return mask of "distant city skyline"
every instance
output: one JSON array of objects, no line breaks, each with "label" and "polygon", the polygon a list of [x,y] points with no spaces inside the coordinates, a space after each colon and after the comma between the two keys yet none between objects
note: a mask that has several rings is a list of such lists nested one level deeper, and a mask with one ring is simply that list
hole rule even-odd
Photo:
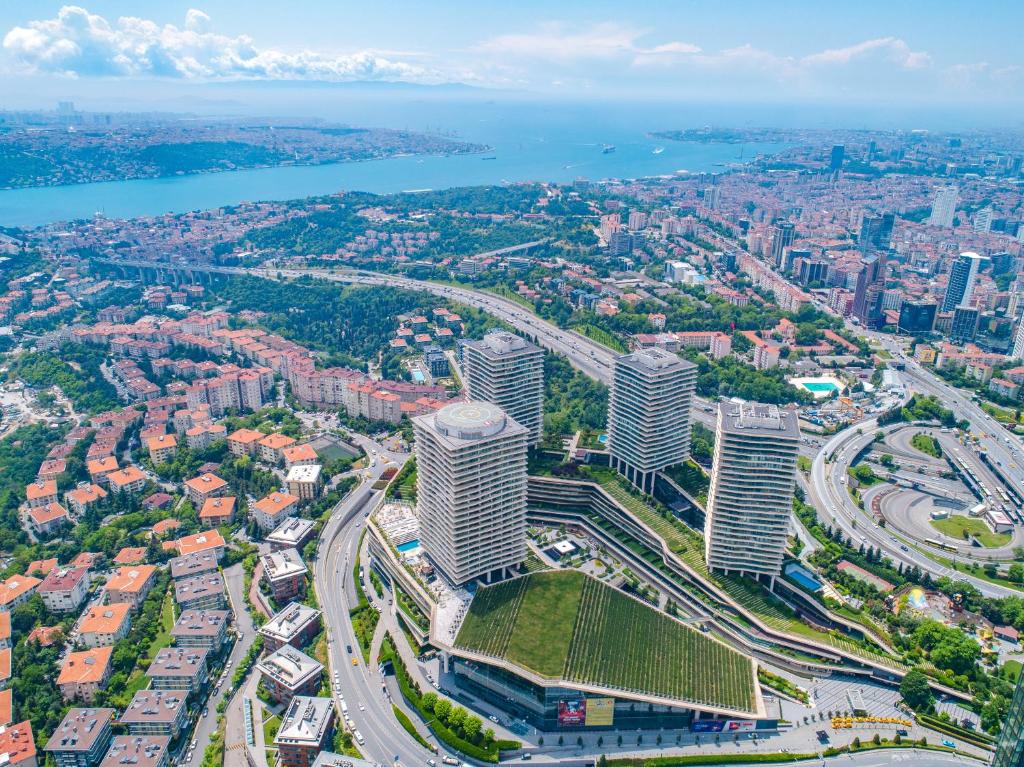
[{"label": "distant city skyline", "polygon": [[683,102],[897,106],[926,108],[985,105],[991,124],[1012,125],[1024,114],[1024,64],[1014,37],[1024,19],[1024,8],[1010,3],[988,4],[983,14],[965,4],[865,2],[855,8],[796,2],[777,4],[651,1],[626,7],[608,2],[518,3],[513,6],[458,2],[426,4],[399,2],[368,6],[313,1],[288,8],[263,0],[243,4],[217,0],[161,3],[90,0],[80,7],[46,1],[0,7],[0,77],[6,97],[1,108],[51,108],[57,100],[80,99],[95,108],[137,108],[126,105],[172,99],[203,101],[205,84],[243,81],[362,82],[471,86],[501,95],[524,94],[580,100],[620,99]]}]

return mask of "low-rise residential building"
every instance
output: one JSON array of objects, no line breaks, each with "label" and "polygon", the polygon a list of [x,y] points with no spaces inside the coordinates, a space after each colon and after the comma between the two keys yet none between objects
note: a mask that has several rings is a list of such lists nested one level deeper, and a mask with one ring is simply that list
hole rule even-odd
[{"label": "low-rise residential building", "polygon": [[0,729],[0,763],[8,767],[37,767],[37,751],[30,721],[26,720],[22,722]]},{"label": "low-rise residential building", "polygon": [[92,700],[98,690],[104,688],[111,673],[111,659],[113,646],[105,646],[83,651],[69,653],[65,659],[58,677],[57,684],[64,700],[80,700],[88,702]]},{"label": "low-rise residential building", "polygon": [[9,612],[0,612],[0,649],[4,649],[12,647],[12,635],[11,616]]},{"label": "low-rise residential building", "polygon": [[54,534],[63,526],[70,523],[70,517],[67,510],[58,503],[51,503],[44,506],[31,507],[27,512],[30,525],[37,536],[48,536]]},{"label": "low-rise residential building", "polygon": [[8,612],[29,599],[41,583],[40,579],[26,575],[13,575],[0,583],[0,612]]},{"label": "low-rise residential building", "polygon": [[276,551],[289,548],[300,550],[313,536],[315,529],[315,524],[313,520],[297,517],[290,517],[285,520],[265,538],[265,542],[269,544],[272,551]]},{"label": "low-rise residential building", "polygon": [[87,461],[86,466],[91,481],[97,484],[105,485],[107,476],[112,472],[117,471],[120,467],[116,457],[112,455],[108,455],[92,459]]},{"label": "low-rise residential building", "polygon": [[83,616],[79,628],[79,632],[82,643],[91,648],[114,644],[127,635],[131,625],[131,605],[122,602],[118,603],[90,607]]},{"label": "low-rise residential building", "polygon": [[99,767],[169,767],[170,763],[169,743],[170,739],[165,736],[122,735],[114,738],[109,749]]},{"label": "low-rise residential building", "polygon": [[177,453],[177,438],[172,434],[166,434],[149,437],[147,444],[149,455],[152,462],[155,466],[173,461]]},{"label": "low-rise residential building", "polygon": [[263,576],[270,588],[271,594],[278,603],[282,603],[302,595],[305,591],[306,583],[307,569],[296,549],[289,548],[271,552],[262,556]]},{"label": "low-rise residential building", "polygon": [[196,508],[201,508],[209,498],[223,496],[228,487],[228,483],[220,477],[210,473],[206,473],[185,482],[186,495]]},{"label": "low-rise residential building", "polygon": [[180,691],[147,689],[136,692],[131,702],[121,715],[119,722],[127,727],[130,735],[148,735],[165,736],[174,741],[188,724],[188,708],[186,704],[187,696]]},{"label": "low-rise residential building", "polygon": [[275,529],[285,519],[297,513],[299,498],[291,494],[274,492],[268,495],[253,505],[253,515],[260,530],[266,533]]},{"label": "low-rise residential building", "polygon": [[259,632],[264,638],[264,651],[273,652],[286,644],[298,649],[302,649],[319,633],[321,626],[321,611],[298,602],[292,602],[260,627]]},{"label": "low-rise residential building", "polygon": [[107,602],[111,604],[118,603],[129,603],[133,609],[139,609],[155,583],[157,567],[150,565],[136,565],[132,566],[121,567],[113,577],[106,583]]},{"label": "low-rise residential building", "polygon": [[271,700],[287,705],[295,695],[306,696],[313,695],[319,690],[323,666],[316,660],[290,645],[284,645],[258,662],[255,668],[260,672],[263,684]]},{"label": "low-rise residential building", "polygon": [[39,585],[37,589],[44,603],[51,612],[60,613],[76,611],[87,598],[90,581],[88,568],[60,567],[50,571]]},{"label": "low-rise residential building", "polygon": [[84,484],[66,493],[65,498],[69,509],[77,516],[81,517],[87,512],[89,508],[105,499],[108,494],[106,490],[95,484]]},{"label": "low-rise residential building", "polygon": [[224,581],[219,571],[180,579],[174,582],[175,599],[182,610],[220,610],[225,608]]},{"label": "low-rise residential building", "polygon": [[278,749],[280,767],[311,767],[320,752],[327,748],[332,739],[335,713],[334,701],[330,698],[295,696],[291,700],[281,718],[281,722],[274,743]]},{"label": "low-rise residential building", "polygon": [[222,557],[225,549],[225,540],[218,530],[213,529],[182,537],[175,542],[175,547],[180,555],[184,556],[197,553],[208,552],[212,553],[219,561]]},{"label": "low-rise residential building", "polygon": [[147,547],[129,547],[122,548],[113,559],[113,564],[120,565],[125,565],[142,564],[146,559],[148,552]]},{"label": "low-rise residential building", "polygon": [[315,449],[308,443],[294,445],[284,448],[281,452],[285,463],[285,467],[289,469],[298,465],[307,465],[319,463],[319,458]]},{"label": "low-rise residential building", "polygon": [[180,647],[199,647],[209,650],[212,655],[219,653],[226,637],[228,624],[230,617],[230,612],[225,610],[185,610],[181,614],[172,629],[171,634],[174,645]]},{"label": "low-rise residential building", "polygon": [[283,450],[295,444],[296,439],[280,433],[273,433],[265,436],[259,442],[259,449],[260,457],[265,461],[269,463],[276,463],[283,460]]},{"label": "low-rise residential building", "polygon": [[51,755],[57,767],[97,767],[108,749],[113,736],[111,723],[115,713],[113,708],[76,708],[70,709],[45,746],[44,750]]},{"label": "low-rise residential building", "polygon": [[253,456],[257,453],[259,446],[259,442],[266,436],[261,432],[251,429],[241,428],[227,436],[229,451],[236,456],[248,455]]},{"label": "low-rise residential building", "polygon": [[179,690],[190,694],[198,692],[207,680],[207,662],[208,650],[196,647],[165,647],[159,651],[147,670],[146,674],[151,680],[151,690]]},{"label": "low-rise residential building", "polygon": [[305,464],[291,467],[288,471],[286,477],[286,488],[290,494],[302,501],[310,501],[315,499],[319,494],[321,486],[321,466],[317,464]]},{"label": "low-rise residential building", "polygon": [[237,498],[233,496],[222,496],[207,499],[203,504],[199,514],[200,523],[205,527],[211,528],[233,523]]},{"label": "low-rise residential building", "polygon": [[46,559],[34,560],[26,567],[25,574],[38,578],[42,578],[58,567],[58,559],[54,557]]},{"label": "low-rise residential building", "polygon": [[145,474],[136,466],[126,466],[128,467],[111,472],[107,476],[107,484],[111,492],[130,493],[140,493],[144,489],[147,479]]},{"label": "low-rise residential building", "polygon": [[29,508],[32,508],[58,502],[57,488],[57,484],[55,480],[38,480],[27,485],[25,489],[26,501]]},{"label": "low-rise residential building", "polygon": [[216,554],[210,551],[202,551],[196,553],[175,557],[169,563],[171,576],[174,580],[199,575],[210,572],[215,572],[219,569]]}]

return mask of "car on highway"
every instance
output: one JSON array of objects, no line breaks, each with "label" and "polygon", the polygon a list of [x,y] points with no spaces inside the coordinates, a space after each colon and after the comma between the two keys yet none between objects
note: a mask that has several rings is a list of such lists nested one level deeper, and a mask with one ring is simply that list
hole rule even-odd
[{"label": "car on highway", "polygon": [[358,666],[358,661],[356,657],[351,658],[351,662],[352,666]]},{"label": "car on highway", "polygon": [[947,739],[942,740],[942,745],[948,748],[955,748],[956,746],[955,742],[951,740]]},{"label": "car on highway", "polygon": [[352,652],[352,646],[349,644],[346,645],[346,650],[348,654],[351,654]]}]

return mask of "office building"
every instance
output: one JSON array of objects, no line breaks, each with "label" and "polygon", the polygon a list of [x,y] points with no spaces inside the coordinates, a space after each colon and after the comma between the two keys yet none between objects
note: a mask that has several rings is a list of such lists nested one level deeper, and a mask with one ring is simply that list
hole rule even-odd
[{"label": "office building", "polygon": [[886,264],[884,253],[869,253],[862,258],[861,269],[858,274],[854,293],[853,308],[853,316],[864,326],[871,329],[879,328],[883,323],[882,296],[884,291]]},{"label": "office building", "polygon": [[895,215],[891,213],[878,214],[874,213],[868,213],[863,216],[858,237],[858,245],[861,250],[888,250],[890,246],[895,219]]},{"label": "office building", "polygon": [[479,401],[451,403],[433,414],[413,418],[417,464],[417,492],[422,544],[431,561],[452,583],[461,584],[481,577],[489,581],[515,569],[525,560],[526,462],[528,431],[495,404]]},{"label": "office building", "polygon": [[1024,674],[1018,678],[1015,691],[1005,721],[1003,722],[992,763],[992,767],[1024,767]]},{"label": "office building", "polygon": [[71,708],[50,738],[44,750],[52,756],[57,767],[97,767],[105,754],[113,737],[111,722],[115,712],[113,708]]},{"label": "office building", "polygon": [[845,149],[844,145],[834,145],[831,150],[830,155],[830,170],[834,172],[842,169],[845,155]]},{"label": "office building", "polygon": [[782,268],[785,251],[792,246],[795,241],[796,234],[795,225],[789,221],[778,220],[772,228],[772,241],[770,259],[772,264],[777,268]]},{"label": "office building", "polygon": [[899,332],[908,334],[925,333],[930,333],[934,326],[937,309],[937,304],[933,301],[904,301],[900,307],[898,325]]},{"label": "office building", "polygon": [[800,433],[795,412],[774,406],[755,403],[721,403],[718,411],[712,477],[708,498],[705,528],[706,560],[710,569],[745,574],[757,577],[768,576],[773,584],[781,568],[791,522]]},{"label": "office building", "polygon": [[519,424],[529,430],[529,444],[534,445],[540,442],[543,428],[544,354],[539,347],[510,332],[500,330],[487,333],[482,340],[465,342],[463,349],[463,364],[469,398],[495,404]]},{"label": "office building", "polygon": [[612,465],[642,490],[651,492],[656,472],[684,461],[689,457],[691,429],[690,414],[698,370],[694,364],[660,348],[646,348],[616,358],[608,410],[609,447]]},{"label": "office building", "polygon": [[959,191],[956,186],[948,186],[938,189],[934,198],[928,223],[934,226],[949,227],[953,226]]},{"label": "office building", "polygon": [[966,306],[970,305],[978,273],[988,258],[973,252],[963,252],[953,262],[950,269],[948,283],[941,310],[948,313],[960,305]]},{"label": "office building", "polygon": [[980,313],[976,307],[958,306],[953,311],[952,326],[949,334],[951,342],[958,343],[966,343],[974,341],[977,335]]},{"label": "office building", "polygon": [[330,744],[333,728],[335,711],[334,702],[331,698],[296,696],[291,700],[282,717],[280,727],[274,740],[274,745],[278,747],[279,763],[282,767],[311,767],[320,752],[326,750]]}]

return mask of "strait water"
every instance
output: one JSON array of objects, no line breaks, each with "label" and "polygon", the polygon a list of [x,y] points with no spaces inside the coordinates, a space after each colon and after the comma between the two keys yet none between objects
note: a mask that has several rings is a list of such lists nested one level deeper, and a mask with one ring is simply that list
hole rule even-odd
[{"label": "strait water", "polygon": [[[384,160],[314,166],[289,166],[164,178],[0,191],[0,226],[24,227],[93,216],[97,211],[117,219],[213,208],[245,201],[293,199],[342,191],[385,193],[524,181],[568,182],[580,176],[593,180],[661,175],[681,171],[724,171],[732,163],[783,148],[780,144],[714,144],[665,141],[648,135],[653,131],[696,126],[683,115],[616,107],[559,107],[548,104],[436,104],[415,103],[399,105],[376,102],[357,106],[328,104],[321,114],[353,124],[447,132],[456,138],[488,145],[492,149],[473,155],[395,157]],[[603,153],[603,145],[614,145],[615,152]]]}]

